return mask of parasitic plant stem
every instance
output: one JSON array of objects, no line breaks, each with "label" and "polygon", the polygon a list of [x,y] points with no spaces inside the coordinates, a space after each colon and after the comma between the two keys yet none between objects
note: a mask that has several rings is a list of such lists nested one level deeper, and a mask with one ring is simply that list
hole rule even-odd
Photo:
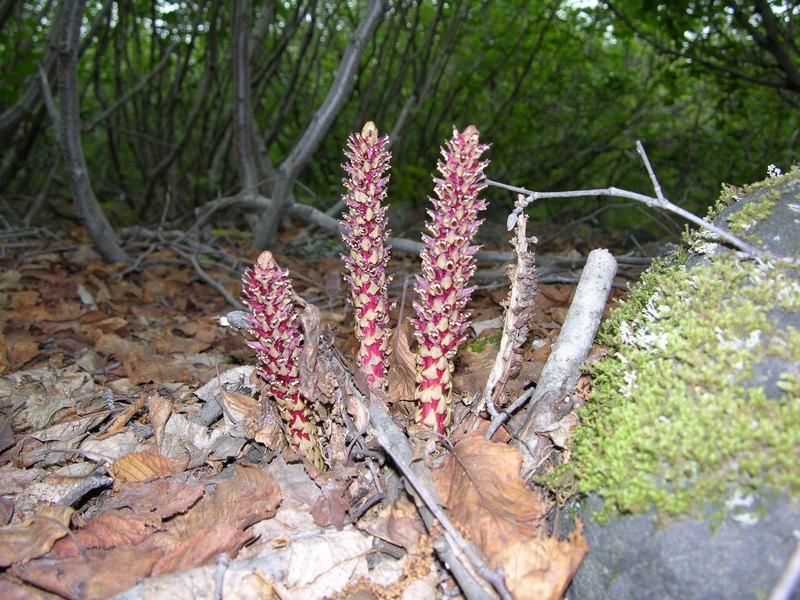
[{"label": "parasitic plant stem", "polygon": [[349,256],[341,256],[349,273],[344,277],[350,287],[350,300],[355,310],[355,333],[359,342],[358,365],[370,385],[377,389],[383,388],[386,371],[389,339],[388,312],[391,308],[388,300],[386,266],[389,259],[389,248],[386,243],[389,232],[386,226],[386,207],[380,204],[387,194],[388,172],[391,155],[387,149],[388,136],[379,137],[375,124],[369,120],[363,127],[360,133],[351,135],[347,143],[349,150],[344,153],[349,162],[343,166],[348,177],[342,181],[347,191],[343,198],[348,210],[342,221],[344,230],[342,237],[350,250]]},{"label": "parasitic plant stem", "polygon": [[318,442],[316,426],[310,411],[300,394],[299,364],[303,335],[299,318],[294,303],[294,293],[287,272],[280,270],[270,251],[260,253],[254,268],[246,270],[243,277],[243,302],[253,313],[247,317],[251,325],[249,332],[255,339],[247,344],[255,350],[259,363],[256,371],[267,384],[266,392],[275,399],[287,430],[287,436],[292,448],[321,470],[325,467]]},{"label": "parasitic plant stem", "polygon": [[473,289],[466,286],[476,267],[474,255],[479,248],[471,243],[480,223],[477,215],[486,205],[477,195],[486,187],[484,171],[489,161],[481,161],[480,156],[489,146],[479,143],[479,132],[473,125],[460,132],[454,129],[452,138],[441,151],[443,159],[436,165],[442,177],[434,178],[435,194],[426,224],[429,234],[423,235],[422,276],[418,276],[415,288],[419,300],[413,305],[417,316],[412,321],[419,346],[417,357],[416,422],[443,435],[450,421],[450,408],[452,361],[470,323],[470,313],[465,308]]}]

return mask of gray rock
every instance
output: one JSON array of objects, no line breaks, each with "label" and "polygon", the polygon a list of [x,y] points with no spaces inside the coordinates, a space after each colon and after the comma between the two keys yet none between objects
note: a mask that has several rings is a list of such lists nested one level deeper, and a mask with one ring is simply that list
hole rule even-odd
[{"label": "gray rock", "polygon": [[[653,513],[615,516],[602,526],[593,517],[604,503],[598,495],[591,495],[572,507],[584,523],[585,535],[590,551],[567,592],[568,600],[615,599],[747,599],[766,598],[778,579],[790,556],[800,542],[800,501],[783,494],[766,492],[744,498],[734,492],[725,497],[709,499],[703,518],[657,516]],[[724,209],[716,221],[717,226],[727,227],[730,217],[748,205],[780,196],[782,200],[777,203],[767,218],[754,223],[746,232],[748,240],[777,255],[800,257],[800,178],[796,177],[753,192],[734,205]],[[745,385],[763,387],[768,398],[776,398],[782,393],[776,386],[778,374],[789,371],[800,377],[800,366],[771,356],[754,369],[754,375]],[[773,322],[800,329],[800,313],[773,308],[766,314]],[[691,257],[686,266],[707,262],[708,257]],[[792,598],[800,600],[800,589],[795,588]],[[565,529],[571,519],[563,517],[561,522]]]},{"label": "gray rock", "polygon": [[[720,523],[714,517],[700,520],[684,518],[671,520],[660,528],[653,514],[622,516],[601,525],[590,517],[603,504],[600,498],[593,496],[583,501],[578,513],[585,524],[585,535],[590,551],[567,592],[567,600],[605,600],[672,599],[725,600],[766,598],[798,542],[800,535],[800,505],[784,497],[732,499],[731,505],[738,500],[740,506],[732,506]],[[800,591],[796,590],[793,599],[800,600]]]}]

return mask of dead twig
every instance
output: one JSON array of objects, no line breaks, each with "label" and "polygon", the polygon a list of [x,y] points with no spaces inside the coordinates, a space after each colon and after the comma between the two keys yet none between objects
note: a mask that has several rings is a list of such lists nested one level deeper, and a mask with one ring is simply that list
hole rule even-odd
[{"label": "dead twig", "polygon": [[[511,288],[505,312],[503,329],[499,349],[484,389],[481,404],[485,404],[492,420],[498,417],[496,402],[500,400],[507,382],[519,368],[521,350],[527,339],[533,316],[534,301],[537,291],[537,282],[534,253],[528,249],[528,242],[536,243],[536,237],[528,238],[526,233],[527,217],[523,212],[516,222],[516,235],[513,243],[518,262],[508,268],[508,276],[511,281]],[[524,202],[524,196],[519,196],[518,203]]]},{"label": "dead twig", "polygon": [[637,151],[641,156],[654,187],[655,197],[613,187],[597,189],[579,190],[560,192],[539,192],[486,179],[488,185],[512,191],[525,196],[525,200],[516,207],[509,216],[507,222],[508,230],[512,229],[517,219],[528,205],[540,199],[551,198],[571,198],[591,196],[606,196],[626,198],[643,203],[649,207],[665,210],[678,215],[700,227],[706,229],[751,257],[762,261],[767,257],[765,252],[669,201],[664,195],[641,142],[636,142]]}]

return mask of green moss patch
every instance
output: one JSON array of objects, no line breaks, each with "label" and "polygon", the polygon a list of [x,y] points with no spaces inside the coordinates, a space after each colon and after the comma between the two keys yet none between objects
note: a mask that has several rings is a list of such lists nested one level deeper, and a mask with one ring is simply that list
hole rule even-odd
[{"label": "green moss patch", "polygon": [[602,328],[600,339],[610,346],[610,355],[594,368],[593,396],[581,412],[582,424],[575,432],[572,466],[582,492],[599,492],[607,502],[602,518],[616,512],[642,512],[653,508],[664,514],[691,513],[732,490],[757,490],[765,486],[800,494],[800,471],[796,467],[800,450],[800,389],[796,373],[785,372],[779,381],[782,397],[767,399],[763,389],[746,385],[759,362],[774,357],[795,365],[800,364],[800,335],[796,329],[778,324],[766,314],[778,308],[791,313],[800,312],[800,285],[789,265],[742,262],[728,255],[686,271],[682,254],[652,267],[631,296]]}]

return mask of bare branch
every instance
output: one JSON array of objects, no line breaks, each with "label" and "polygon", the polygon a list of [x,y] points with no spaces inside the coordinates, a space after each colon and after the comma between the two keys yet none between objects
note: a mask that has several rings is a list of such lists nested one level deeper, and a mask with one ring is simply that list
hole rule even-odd
[{"label": "bare branch", "polygon": [[[658,182],[642,147],[639,152],[642,157],[655,188],[656,198],[642,194],[614,187],[560,192],[539,192],[486,179],[488,185],[522,194],[526,197],[524,202],[518,204],[508,218],[507,224],[509,231],[513,228],[517,218],[528,205],[540,199],[553,198],[569,198],[605,196],[627,198],[645,204],[649,207],[663,209],[678,215],[702,228],[710,231],[751,257],[762,261],[767,257],[765,252],[686,210],[674,204],[664,197]],[[637,141],[637,151],[642,144]],[[771,257],[786,260],[781,257]]]}]

